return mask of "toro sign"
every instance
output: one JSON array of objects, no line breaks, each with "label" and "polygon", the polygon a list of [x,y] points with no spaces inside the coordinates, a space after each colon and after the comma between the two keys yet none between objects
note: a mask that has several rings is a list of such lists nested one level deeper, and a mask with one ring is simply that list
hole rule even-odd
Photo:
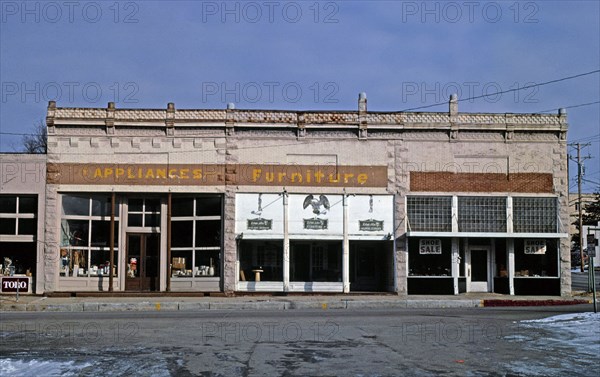
[{"label": "toro sign", "polygon": [[21,277],[2,277],[1,282],[1,289],[2,293],[16,293],[18,287],[18,291],[22,293],[27,293],[29,290],[29,283],[30,279],[27,277],[19,278]]}]

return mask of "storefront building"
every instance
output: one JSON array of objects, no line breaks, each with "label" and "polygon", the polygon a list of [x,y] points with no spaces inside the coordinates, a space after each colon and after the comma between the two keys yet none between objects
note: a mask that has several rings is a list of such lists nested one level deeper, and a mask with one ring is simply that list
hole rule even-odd
[{"label": "storefront building", "polygon": [[17,291],[10,286],[18,282],[22,283],[20,293],[36,293],[44,291],[44,273],[46,260],[50,262],[51,256],[46,259],[44,243],[45,193],[46,169],[46,155],[0,154],[0,287],[0,291],[5,293]]},{"label": "storefront building", "polygon": [[179,110],[172,104],[161,110],[101,108],[58,108],[52,101],[48,108],[48,146],[44,217],[43,290],[47,292],[73,291],[274,292],[394,292],[400,294],[454,294],[477,291],[511,294],[566,294],[570,292],[567,189],[566,114],[459,114],[455,97],[445,113],[392,113],[367,112],[366,95],[359,96],[358,111],[314,112],[239,110]]}]

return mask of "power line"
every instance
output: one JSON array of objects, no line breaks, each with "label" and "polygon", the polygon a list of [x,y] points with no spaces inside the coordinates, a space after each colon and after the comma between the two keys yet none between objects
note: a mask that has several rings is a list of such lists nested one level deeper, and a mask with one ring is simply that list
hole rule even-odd
[{"label": "power line", "polygon": [[[600,72],[600,70],[591,71],[575,75],[561,78],[544,82],[537,84],[527,85],[522,87],[496,92],[491,94],[487,94],[461,99],[456,102],[479,99],[517,91],[538,87],[555,83],[573,79],[593,74]],[[447,102],[441,102],[435,104],[412,108],[401,110],[401,112],[405,111],[409,111],[428,108],[447,104]]]},{"label": "power line", "polygon": [[[600,99],[599,101],[592,102],[574,105],[572,105],[564,107],[560,107],[560,108],[567,109],[582,107],[600,103]],[[555,108],[553,109],[539,111],[539,113],[554,112],[558,110],[559,110],[559,108]]]},{"label": "power line", "polygon": [[38,134],[30,133],[22,133],[4,132],[0,132],[0,135],[5,135],[22,136],[34,136]]},{"label": "power line", "polygon": [[590,140],[598,138],[600,138],[600,134],[596,134],[596,135],[584,137],[577,139],[571,141],[571,143],[577,142],[581,142]]}]

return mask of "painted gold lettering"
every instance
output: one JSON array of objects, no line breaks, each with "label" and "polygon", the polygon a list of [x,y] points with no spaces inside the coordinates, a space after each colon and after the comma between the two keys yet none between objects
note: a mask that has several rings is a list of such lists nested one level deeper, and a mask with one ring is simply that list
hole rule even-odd
[{"label": "painted gold lettering", "polygon": [[298,180],[298,183],[302,183],[302,175],[299,173],[292,173],[291,177],[291,181],[293,182],[297,182],[295,181]]},{"label": "painted gold lettering", "polygon": [[156,178],[159,178],[166,179],[166,169],[156,169]]},{"label": "painted gold lettering", "polygon": [[193,179],[202,179],[202,170],[200,169],[192,169]]},{"label": "painted gold lettering", "polygon": [[114,169],[106,167],[108,168],[104,168],[104,177],[107,178],[113,175],[113,170]]},{"label": "painted gold lettering", "polygon": [[318,170],[315,174],[315,178],[317,183],[321,183],[322,179],[326,176],[325,175],[321,170]]},{"label": "painted gold lettering", "polygon": [[363,185],[367,182],[368,178],[368,174],[362,173],[360,174],[359,174],[357,178],[357,182],[362,185]]},{"label": "painted gold lettering", "polygon": [[345,173],[344,176],[344,183],[349,183],[350,178],[353,178],[354,176],[354,174],[352,173]]},{"label": "painted gold lettering", "polygon": [[189,179],[189,169],[185,168],[184,169],[180,169],[180,178],[185,179]]},{"label": "painted gold lettering", "polygon": [[279,183],[283,182],[283,176],[284,178],[287,174],[284,172],[279,172],[278,175],[278,181]]},{"label": "painted gold lettering", "polygon": [[122,168],[117,168],[116,170],[115,177],[118,178],[122,176],[124,176],[125,172],[126,171]]},{"label": "painted gold lettering", "polygon": [[155,178],[155,176],[153,170],[154,169],[149,169],[146,171],[145,178]]},{"label": "painted gold lettering", "polygon": [[177,178],[177,175],[175,174],[177,171],[177,169],[169,169],[168,173],[168,177],[172,179],[173,178]]},{"label": "painted gold lettering", "polygon": [[275,179],[275,173],[273,172],[267,172],[265,176],[266,180],[266,182],[271,183],[273,183]]},{"label": "painted gold lettering", "polygon": [[132,168],[127,168],[127,178],[130,179],[136,178],[135,177],[135,175]]},{"label": "painted gold lettering", "polygon": [[103,178],[102,174],[102,170],[100,168],[96,168],[94,174],[93,178]]},{"label": "painted gold lettering", "polygon": [[[329,174],[329,182],[332,183],[339,183],[340,178],[340,174]],[[335,179],[334,177],[335,175]]]},{"label": "painted gold lettering", "polygon": [[262,171],[262,169],[253,169],[252,176],[252,178],[253,182],[258,182],[256,181],[260,178]]}]

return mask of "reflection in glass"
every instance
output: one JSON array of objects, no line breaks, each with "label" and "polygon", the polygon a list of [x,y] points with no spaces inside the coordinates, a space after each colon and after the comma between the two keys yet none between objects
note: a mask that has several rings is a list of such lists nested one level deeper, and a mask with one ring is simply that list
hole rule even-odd
[{"label": "reflection in glass", "polygon": [[63,214],[66,215],[89,216],[89,197],[78,196],[70,195],[62,195],[62,204]]},{"label": "reflection in glass", "polygon": [[193,247],[193,221],[173,221],[171,229],[172,229],[172,234],[171,241],[172,247]]},{"label": "reflection in glass", "polygon": [[27,213],[36,214],[37,212],[37,198],[32,196],[20,196],[19,199],[19,213]]},{"label": "reflection in glass", "polygon": [[16,196],[6,196],[2,195],[1,197],[0,195],[0,213],[16,213]]},{"label": "reflection in glass", "polygon": [[196,216],[221,216],[221,197],[200,197],[196,199]]},{"label": "reflection in glass", "polygon": [[208,220],[206,221],[196,221],[196,247],[216,247],[220,246],[221,240],[221,220]]}]

